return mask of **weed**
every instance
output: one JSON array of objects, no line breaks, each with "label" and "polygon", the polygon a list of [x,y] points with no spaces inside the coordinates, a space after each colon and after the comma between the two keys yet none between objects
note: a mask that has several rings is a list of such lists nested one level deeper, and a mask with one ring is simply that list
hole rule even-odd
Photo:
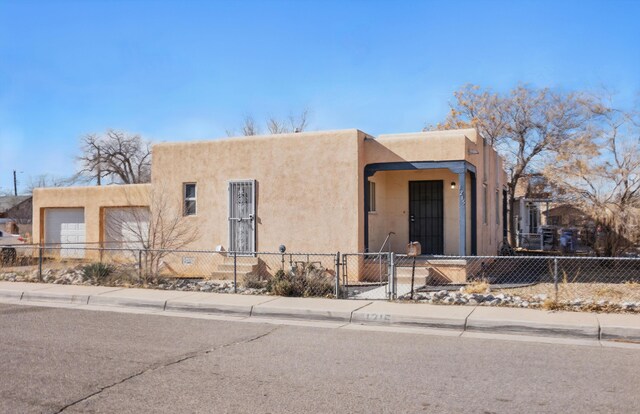
[{"label": "weed", "polygon": [[107,280],[114,270],[113,266],[107,264],[101,263],[91,263],[93,264],[86,265],[82,267],[83,276],[85,280],[91,280],[98,284],[101,284],[107,281]]},{"label": "weed", "polygon": [[251,272],[244,275],[242,283],[245,288],[252,289],[260,289],[265,287],[266,281],[262,280],[259,274]]},{"label": "weed", "polygon": [[551,298],[547,299],[542,303],[541,307],[546,310],[559,310],[563,308],[563,306],[555,300]]},{"label": "weed", "polygon": [[486,293],[490,291],[490,287],[489,283],[485,280],[477,280],[479,281],[474,281],[465,286],[464,289],[465,293],[471,294],[475,294]]}]

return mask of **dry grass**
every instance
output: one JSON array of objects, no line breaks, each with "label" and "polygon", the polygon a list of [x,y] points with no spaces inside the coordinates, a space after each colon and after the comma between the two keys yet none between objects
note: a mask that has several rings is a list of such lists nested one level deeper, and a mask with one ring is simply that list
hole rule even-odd
[{"label": "dry grass", "polygon": [[547,299],[542,303],[541,307],[546,310],[559,310],[563,307],[558,302],[552,299]]},{"label": "dry grass", "polygon": [[489,292],[490,288],[490,286],[488,282],[484,280],[480,281],[476,281],[472,282],[464,287],[464,289],[465,293],[472,294],[476,294],[485,293]]},{"label": "dry grass", "polygon": [[[640,301],[640,283],[623,283],[619,284],[607,283],[559,283],[557,301],[571,301],[579,299],[583,301],[591,300],[596,302],[604,300],[614,303],[628,301]],[[493,292],[500,292],[514,296],[518,296],[530,300],[533,296],[543,294],[550,298],[555,298],[555,291],[553,283],[541,283],[534,285],[525,287],[509,289],[494,289]]]}]

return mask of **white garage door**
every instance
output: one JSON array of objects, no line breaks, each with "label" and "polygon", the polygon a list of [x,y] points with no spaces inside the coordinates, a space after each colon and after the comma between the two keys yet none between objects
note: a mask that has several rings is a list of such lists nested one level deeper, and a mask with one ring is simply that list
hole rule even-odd
[{"label": "white garage door", "polygon": [[68,258],[80,258],[84,256],[85,233],[84,208],[53,208],[45,210],[45,243],[49,244],[60,245],[60,256]]},{"label": "white garage door", "polygon": [[143,249],[147,243],[149,236],[149,209],[146,207],[120,207],[118,208],[109,208],[105,209],[105,221],[104,225],[105,243],[106,247],[121,248],[131,250],[136,250]]}]

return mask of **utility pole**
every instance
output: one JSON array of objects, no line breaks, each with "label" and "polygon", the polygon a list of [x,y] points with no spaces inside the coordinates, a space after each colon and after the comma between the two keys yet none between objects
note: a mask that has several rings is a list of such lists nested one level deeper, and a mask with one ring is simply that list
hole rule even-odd
[{"label": "utility pole", "polygon": [[17,190],[17,180],[16,171],[14,168],[13,173],[13,177],[14,191],[14,195],[16,196],[18,195]]}]

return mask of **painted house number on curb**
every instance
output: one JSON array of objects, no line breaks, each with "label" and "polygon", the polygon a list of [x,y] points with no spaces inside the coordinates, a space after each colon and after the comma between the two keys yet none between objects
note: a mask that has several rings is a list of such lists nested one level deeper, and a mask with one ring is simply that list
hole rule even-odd
[{"label": "painted house number on curb", "polygon": [[391,321],[391,314],[377,313],[369,313],[365,314],[365,316],[366,321],[375,322],[385,322],[390,323]]}]

